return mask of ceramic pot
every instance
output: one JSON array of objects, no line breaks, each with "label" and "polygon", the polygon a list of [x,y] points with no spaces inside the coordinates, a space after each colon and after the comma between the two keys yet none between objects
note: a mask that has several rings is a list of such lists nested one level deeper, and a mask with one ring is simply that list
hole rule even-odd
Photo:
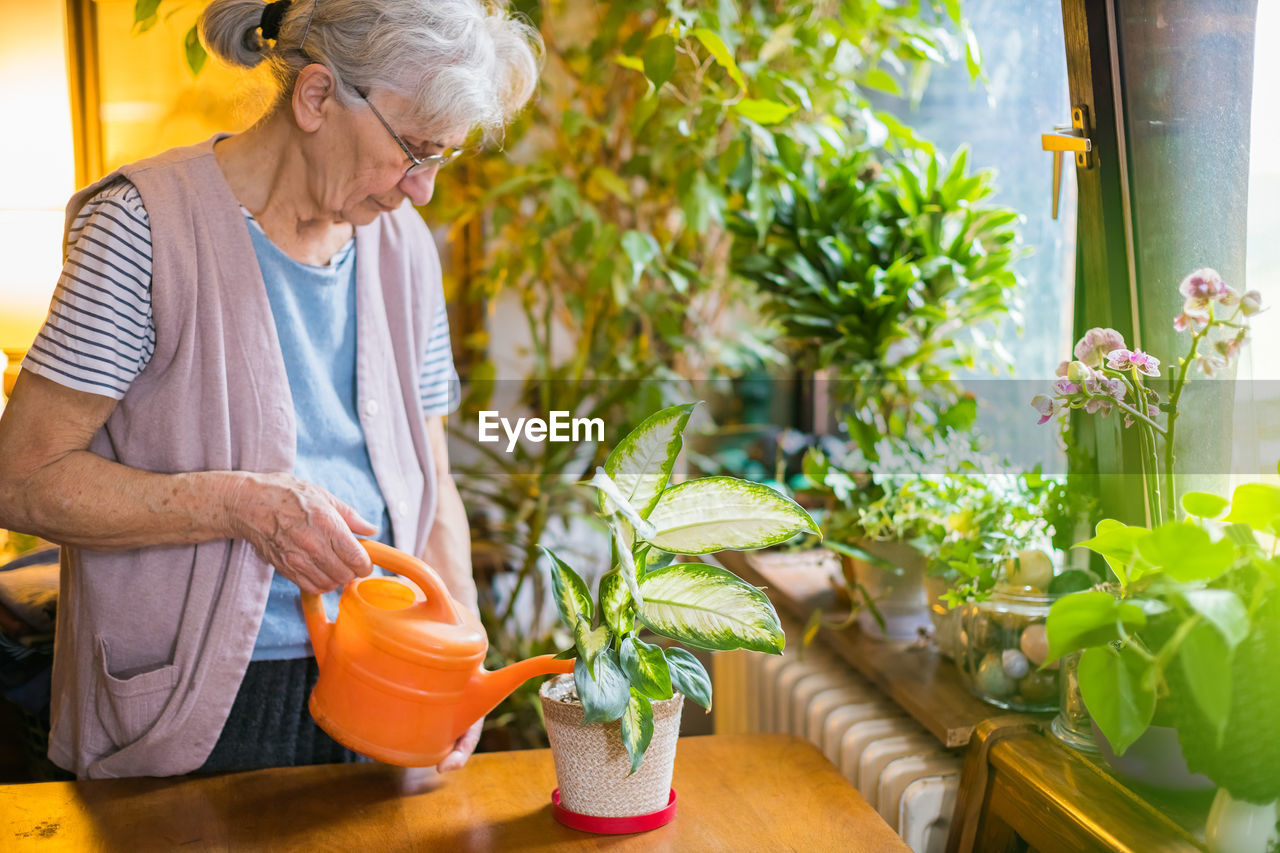
[{"label": "ceramic pot", "polygon": [[869,608],[864,606],[858,611],[857,622],[862,632],[873,638],[897,642],[911,642],[919,639],[922,631],[927,633],[933,626],[925,583],[926,560],[918,550],[904,543],[893,541],[861,541],[859,547],[899,569],[897,573],[856,558],[845,557],[845,569],[866,592],[885,621],[883,630]]},{"label": "ceramic pot", "polygon": [[630,759],[621,738],[621,722],[584,724],[585,712],[575,693],[573,675],[561,675],[544,682],[539,691],[555,767],[561,806],[576,814],[599,817],[629,817],[653,814],[668,805],[684,695],[677,693],[669,700],[653,701],[654,729],[652,739],[638,770],[630,775]]},{"label": "ceramic pot", "polygon": [[1214,799],[1207,821],[1205,833],[1206,844],[1212,853],[1265,853],[1273,849],[1280,836],[1276,825],[1280,817],[1280,804],[1273,802],[1261,805],[1234,799],[1226,789],[1219,789]]}]

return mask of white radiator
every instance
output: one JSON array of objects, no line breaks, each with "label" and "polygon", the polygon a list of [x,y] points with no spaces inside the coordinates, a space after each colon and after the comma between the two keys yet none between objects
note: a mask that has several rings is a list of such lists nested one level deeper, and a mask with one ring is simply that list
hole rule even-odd
[{"label": "white radiator", "polygon": [[725,733],[765,732],[795,734],[815,744],[916,853],[942,853],[945,847],[961,771],[962,757],[947,749],[845,662],[817,645],[800,651],[800,630],[784,620],[787,637],[786,651],[781,657],[743,652],[715,653],[713,663],[714,731]]}]

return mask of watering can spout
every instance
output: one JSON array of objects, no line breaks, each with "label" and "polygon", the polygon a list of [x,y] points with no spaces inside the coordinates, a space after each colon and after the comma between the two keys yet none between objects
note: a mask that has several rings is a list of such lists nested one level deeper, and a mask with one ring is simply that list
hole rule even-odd
[{"label": "watering can spout", "polygon": [[473,676],[468,694],[474,704],[470,710],[476,719],[487,714],[528,679],[546,675],[570,673],[574,671],[575,659],[558,659],[552,655],[543,655],[516,662],[495,671],[479,671]]}]

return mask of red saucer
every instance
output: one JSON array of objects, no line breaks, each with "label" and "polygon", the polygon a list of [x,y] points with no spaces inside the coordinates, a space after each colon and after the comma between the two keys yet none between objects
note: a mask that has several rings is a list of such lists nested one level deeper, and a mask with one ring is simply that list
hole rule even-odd
[{"label": "red saucer", "polygon": [[556,820],[564,825],[577,830],[599,834],[620,834],[644,832],[663,826],[674,817],[676,805],[676,792],[672,788],[667,806],[650,814],[634,816],[616,817],[606,817],[583,815],[570,811],[560,805],[559,788],[552,793],[553,814]]}]

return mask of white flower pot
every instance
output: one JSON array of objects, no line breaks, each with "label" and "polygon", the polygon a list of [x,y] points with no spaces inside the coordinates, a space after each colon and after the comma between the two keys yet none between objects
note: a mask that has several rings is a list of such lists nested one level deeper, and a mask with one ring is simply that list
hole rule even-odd
[{"label": "white flower pot", "polygon": [[1226,789],[1219,789],[1212,804],[1206,826],[1206,843],[1211,853],[1267,853],[1280,838],[1277,828],[1277,822],[1280,818],[1280,809],[1277,802],[1260,805],[1234,799]]},{"label": "white flower pot", "polygon": [[573,690],[573,675],[561,675],[544,682],[539,691],[555,766],[561,806],[575,814],[602,817],[628,817],[652,814],[668,806],[684,695],[677,693],[670,699],[653,702],[654,734],[639,769],[630,775],[630,759],[621,739],[621,722],[584,724],[585,713]]}]

